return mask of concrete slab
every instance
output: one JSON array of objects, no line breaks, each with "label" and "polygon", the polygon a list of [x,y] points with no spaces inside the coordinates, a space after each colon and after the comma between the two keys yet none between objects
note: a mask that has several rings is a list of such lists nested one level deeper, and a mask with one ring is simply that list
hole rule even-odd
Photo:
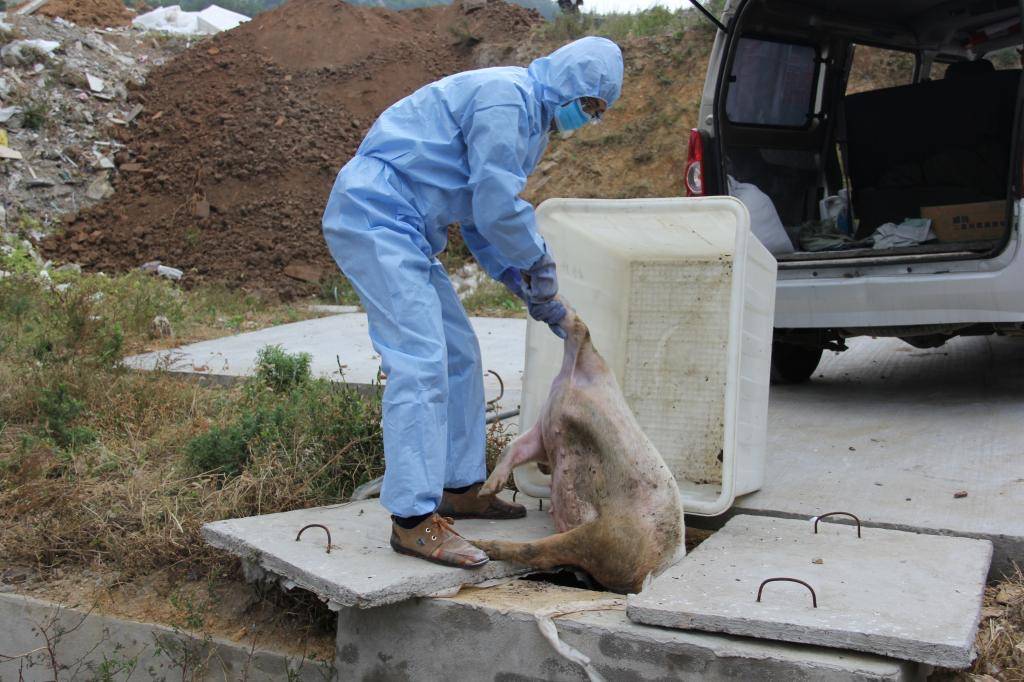
[{"label": "concrete slab", "polygon": [[[63,680],[127,680],[139,671],[138,679],[186,679],[196,682],[222,682],[226,680],[323,682],[333,677],[330,662],[316,661],[210,636],[205,633],[191,633],[180,628],[113,617],[79,606],[74,607],[15,594],[0,594],[0,680],[17,680],[25,682],[52,682],[58,677]],[[59,676],[54,670],[54,661],[59,669]],[[54,658],[49,657],[51,643]]]},{"label": "concrete slab", "polygon": [[639,625],[629,621],[622,607],[593,611],[579,610],[601,606],[610,595],[534,582],[519,580],[489,589],[465,588],[455,597],[411,601],[368,610],[346,608],[340,612],[335,665],[341,680],[473,680],[577,682],[588,678],[578,666],[559,656],[539,632],[535,616],[546,611],[566,609],[574,612],[554,620],[562,641],[583,653],[606,680],[680,680],[686,682],[729,680],[828,680],[832,682],[916,679],[917,666],[868,654]]},{"label": "concrete slab", "polygon": [[761,491],[738,499],[733,513],[805,517],[839,509],[854,512],[869,526],[990,539],[994,544],[993,578],[1012,571],[1012,561],[1024,564],[1024,443],[1024,338],[969,337],[956,339],[937,349],[921,350],[894,339],[854,339],[844,354],[827,353],[810,384],[772,387],[769,411],[769,442],[765,484]]},{"label": "concrete slab", "polygon": [[[371,607],[456,590],[462,586],[527,573],[523,567],[501,562],[491,562],[476,570],[449,568],[398,554],[389,545],[391,520],[377,499],[340,505],[214,522],[203,526],[202,534],[206,541],[341,606]],[[549,514],[532,507],[526,518],[510,521],[460,520],[456,526],[459,532],[469,539],[533,540],[552,534],[555,528]],[[313,523],[327,526],[332,536],[332,552],[326,553],[326,537],[321,529],[313,528],[306,530],[299,543],[295,540],[298,529]]]},{"label": "concrete slab", "polygon": [[[629,596],[628,615],[635,622],[856,650],[948,668],[966,668],[974,658],[974,640],[980,615],[992,547],[988,541],[918,534],[882,529],[865,529],[862,539],[846,525],[822,522],[816,535],[811,522],[738,515],[639,595]],[[754,600],[764,580],[785,576],[806,582],[816,594],[816,606],[806,587],[790,583],[767,584],[761,601]]]},{"label": "concrete slab", "polygon": [[[222,380],[248,376],[253,373],[258,350],[269,345],[279,345],[289,353],[307,352],[312,356],[311,369],[314,375],[359,385],[372,385],[377,379],[381,359],[370,343],[365,313],[348,313],[272,327],[248,333],[188,345],[168,351],[159,351],[128,357],[123,361],[128,367],[147,370],[160,369],[182,374],[209,377]],[[484,370],[493,370],[501,376],[505,391],[500,407],[508,409],[518,406],[522,388],[526,326],[526,320],[513,318],[470,318],[480,343]],[[486,373],[485,390],[487,399],[492,400],[500,394],[499,381]]]}]

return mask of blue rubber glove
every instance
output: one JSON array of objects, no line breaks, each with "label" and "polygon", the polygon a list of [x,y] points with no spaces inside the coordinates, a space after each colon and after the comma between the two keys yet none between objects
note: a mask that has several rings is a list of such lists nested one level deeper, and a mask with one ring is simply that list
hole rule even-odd
[{"label": "blue rubber glove", "polygon": [[558,286],[555,263],[549,255],[545,254],[523,274],[528,312],[533,319],[547,323],[553,332],[562,339],[566,338],[566,333],[558,325],[567,313],[563,304],[556,298],[558,291]]},{"label": "blue rubber glove", "polygon": [[512,294],[516,296],[525,303],[527,302],[527,297],[522,276],[521,277],[520,271],[514,268],[508,268],[500,274],[498,281],[506,287]]}]

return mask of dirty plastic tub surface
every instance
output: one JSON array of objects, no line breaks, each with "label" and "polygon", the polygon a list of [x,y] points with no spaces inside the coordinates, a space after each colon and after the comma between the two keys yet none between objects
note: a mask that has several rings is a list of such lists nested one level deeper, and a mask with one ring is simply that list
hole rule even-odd
[{"label": "dirty plastic tub surface", "polygon": [[[558,264],[560,291],[588,324],[596,347],[612,370],[640,424],[677,478],[686,513],[712,516],[726,512],[737,496],[759,489],[763,481],[776,269],[775,258],[750,234],[748,209],[731,196],[702,198],[605,200],[557,199],[544,202],[537,211],[540,230]],[[538,418],[563,358],[562,343],[542,324],[531,320],[528,325],[520,433],[531,427]],[[515,482],[522,492],[535,497],[550,497],[549,478],[532,463],[515,470]]]}]

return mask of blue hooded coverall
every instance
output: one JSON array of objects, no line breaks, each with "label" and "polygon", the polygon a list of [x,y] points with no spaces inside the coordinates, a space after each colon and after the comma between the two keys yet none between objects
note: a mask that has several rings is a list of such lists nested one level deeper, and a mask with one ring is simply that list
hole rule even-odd
[{"label": "blue hooded coverall", "polygon": [[555,108],[580,97],[598,97],[611,106],[620,96],[624,66],[619,48],[609,40],[592,37],[578,40],[532,62],[528,69],[517,67],[489,68],[456,74],[423,87],[390,107],[377,119],[354,156],[338,174],[323,217],[323,230],[331,254],[356,290],[367,313],[370,336],[388,379],[383,397],[383,424],[386,471],[380,500],[393,515],[407,517],[435,512],[445,487],[461,487],[485,480],[485,405],[479,345],[459,299],[436,256],[446,247],[448,224],[459,222],[466,244],[485,271],[496,280],[509,268],[527,270],[547,252],[536,228],[533,207],[518,196],[545,150]]}]

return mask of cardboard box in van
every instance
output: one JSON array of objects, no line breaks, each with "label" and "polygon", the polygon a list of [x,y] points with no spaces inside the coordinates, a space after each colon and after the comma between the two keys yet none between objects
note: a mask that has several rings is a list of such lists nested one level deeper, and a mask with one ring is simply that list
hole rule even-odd
[{"label": "cardboard box in van", "polygon": [[987,202],[926,207],[921,207],[921,216],[932,220],[932,229],[941,242],[973,241],[998,239],[1002,237],[1007,227],[1007,202],[1001,200]]}]

